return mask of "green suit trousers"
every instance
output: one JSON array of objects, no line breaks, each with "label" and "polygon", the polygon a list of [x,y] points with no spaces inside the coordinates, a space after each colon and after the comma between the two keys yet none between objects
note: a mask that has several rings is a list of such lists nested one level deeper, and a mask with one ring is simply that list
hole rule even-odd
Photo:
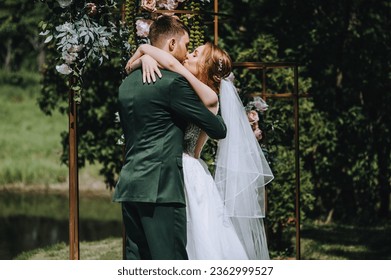
[{"label": "green suit trousers", "polygon": [[122,212],[124,220],[126,235],[126,259],[131,260],[184,260],[188,259],[186,248],[186,207],[177,203],[164,203],[160,204],[150,203],[144,203],[122,202]]}]

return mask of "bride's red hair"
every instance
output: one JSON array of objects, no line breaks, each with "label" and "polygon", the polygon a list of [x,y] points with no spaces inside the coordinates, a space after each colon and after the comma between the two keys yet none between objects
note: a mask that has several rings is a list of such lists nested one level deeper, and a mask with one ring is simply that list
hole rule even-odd
[{"label": "bride's red hair", "polygon": [[206,84],[210,87],[217,93],[219,92],[220,83],[221,79],[225,78],[231,73],[232,69],[232,61],[228,53],[212,43],[208,42],[205,45],[202,55],[202,57],[198,63],[198,76],[197,78]]}]

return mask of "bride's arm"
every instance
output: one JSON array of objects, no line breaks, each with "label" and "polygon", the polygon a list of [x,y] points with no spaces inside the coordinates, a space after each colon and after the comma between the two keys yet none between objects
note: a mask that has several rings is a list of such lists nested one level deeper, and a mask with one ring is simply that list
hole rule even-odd
[{"label": "bride's arm", "polygon": [[[154,59],[164,68],[178,73],[185,77],[193,88],[205,106],[212,112],[217,113],[218,99],[217,95],[210,87],[203,83],[199,80],[187,69],[175,58],[170,54],[160,49],[150,45],[144,44],[139,47],[136,53],[139,52],[140,55],[146,54],[150,56]],[[152,75],[152,68],[154,67],[149,67],[148,71]],[[138,61],[134,60],[132,67],[133,68]],[[155,71],[161,78],[160,70],[159,72]]]},{"label": "bride's arm", "polygon": [[136,52],[134,53],[128,61],[125,67],[125,69],[128,74],[141,66],[141,62],[140,58],[141,58],[143,54],[141,53],[140,48],[137,48]]}]

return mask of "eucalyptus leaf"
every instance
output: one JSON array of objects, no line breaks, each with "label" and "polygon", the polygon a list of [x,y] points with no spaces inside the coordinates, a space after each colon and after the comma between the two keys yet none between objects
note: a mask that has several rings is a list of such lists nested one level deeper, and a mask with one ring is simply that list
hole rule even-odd
[{"label": "eucalyptus leaf", "polygon": [[62,37],[62,38],[59,43],[61,45],[63,45],[67,40],[67,38],[66,37]]},{"label": "eucalyptus leaf", "polygon": [[84,44],[87,45],[90,39],[90,37],[89,36],[85,36],[84,39]]},{"label": "eucalyptus leaf", "polygon": [[45,40],[44,43],[48,43],[53,39],[53,35],[48,36]]},{"label": "eucalyptus leaf", "polygon": [[92,32],[90,31],[88,31],[89,37],[90,37],[93,42],[94,40],[94,36]]},{"label": "eucalyptus leaf", "polygon": [[46,30],[41,32],[40,31],[39,35],[44,36],[48,35],[50,32],[49,30]]},{"label": "eucalyptus leaf", "polygon": [[57,35],[56,34],[56,38],[60,38],[65,36],[66,34],[67,36],[67,32],[63,32],[61,33]]}]

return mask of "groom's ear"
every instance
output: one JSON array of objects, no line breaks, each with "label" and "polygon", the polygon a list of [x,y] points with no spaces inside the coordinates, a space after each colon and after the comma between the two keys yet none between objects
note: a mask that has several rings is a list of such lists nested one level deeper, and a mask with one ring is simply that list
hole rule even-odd
[{"label": "groom's ear", "polygon": [[173,52],[175,48],[176,42],[175,38],[171,38],[169,42],[169,51],[172,52]]}]

